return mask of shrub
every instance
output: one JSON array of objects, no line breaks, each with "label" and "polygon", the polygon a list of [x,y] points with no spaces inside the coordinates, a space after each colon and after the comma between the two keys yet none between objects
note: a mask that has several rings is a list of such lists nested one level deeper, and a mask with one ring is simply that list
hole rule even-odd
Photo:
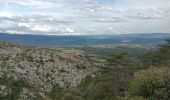
[{"label": "shrub", "polygon": [[136,97],[140,97],[140,96],[148,100],[168,100],[169,96],[170,98],[170,93],[167,92],[169,92],[168,89],[168,84],[167,86],[168,78],[166,77],[170,77],[168,74],[168,71],[170,71],[168,68],[163,68],[164,67],[160,68],[152,68],[145,70],[140,71],[136,73],[135,72],[134,78],[130,83],[128,93],[133,97],[138,96]]}]

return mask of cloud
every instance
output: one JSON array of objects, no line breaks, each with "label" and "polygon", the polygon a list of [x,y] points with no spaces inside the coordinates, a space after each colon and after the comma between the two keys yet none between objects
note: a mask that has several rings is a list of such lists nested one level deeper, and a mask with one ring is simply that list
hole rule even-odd
[{"label": "cloud", "polygon": [[[166,27],[170,25],[170,1],[168,0],[110,0],[0,0],[0,32],[7,32],[12,33],[12,32],[20,34],[36,34],[59,35],[71,35],[98,34],[131,33],[142,33],[147,31],[150,32],[170,32],[170,28]],[[137,26],[141,25],[141,27]],[[158,28],[163,27],[165,28]]]},{"label": "cloud", "polygon": [[166,7],[163,11],[162,8],[156,8],[158,9],[153,8],[155,9],[151,8],[147,8],[149,9],[133,9],[129,10],[126,14],[126,16],[132,19],[136,18],[137,19],[158,19],[166,17],[168,15],[168,11],[166,11],[170,8],[167,9]]},{"label": "cloud", "polygon": [[18,26],[22,28],[27,28],[32,31],[45,32],[50,32],[54,31],[53,27],[48,26],[44,25],[40,25],[35,23],[18,23]]},{"label": "cloud", "polygon": [[95,20],[96,22],[105,23],[114,23],[125,22],[129,21],[125,18],[117,17],[111,17],[113,18],[100,19]]}]

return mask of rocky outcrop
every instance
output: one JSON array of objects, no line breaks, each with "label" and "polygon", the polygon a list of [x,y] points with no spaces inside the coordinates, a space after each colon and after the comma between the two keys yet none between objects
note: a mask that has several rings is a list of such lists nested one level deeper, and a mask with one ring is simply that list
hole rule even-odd
[{"label": "rocky outcrop", "polygon": [[[15,80],[22,80],[28,84],[30,86],[24,86],[20,91],[20,100],[25,100],[30,97],[34,98],[37,94],[41,96],[41,97],[45,97],[48,92],[50,92],[53,87],[57,84],[58,84],[63,87],[75,87],[87,76],[91,75],[96,72],[97,72],[100,66],[103,66],[99,62],[95,62],[89,61],[90,58],[87,59],[84,55],[82,51],[66,50],[57,50],[51,49],[37,48],[33,48],[23,47],[13,44],[2,42],[0,44],[0,77],[4,77],[5,76],[9,78],[11,78]],[[11,92],[12,90],[6,86],[1,85],[4,82],[0,82],[0,92],[0,96],[4,96]],[[2,91],[6,91],[3,94]]]}]

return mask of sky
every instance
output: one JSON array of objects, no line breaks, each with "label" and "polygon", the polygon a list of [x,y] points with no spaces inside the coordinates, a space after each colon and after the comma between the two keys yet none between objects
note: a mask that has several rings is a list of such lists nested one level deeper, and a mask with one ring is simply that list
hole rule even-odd
[{"label": "sky", "polygon": [[0,0],[0,33],[23,34],[29,34],[52,35],[93,35],[122,34],[128,34],[151,33],[170,33],[170,0]]}]

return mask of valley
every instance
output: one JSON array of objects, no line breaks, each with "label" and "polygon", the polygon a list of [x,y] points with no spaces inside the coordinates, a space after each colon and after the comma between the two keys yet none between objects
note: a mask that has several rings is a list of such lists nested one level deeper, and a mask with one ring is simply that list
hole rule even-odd
[{"label": "valley", "polygon": [[[68,37],[71,44],[66,44],[63,42],[59,45],[53,44],[51,46],[47,40],[47,44],[41,45],[40,41],[34,41],[35,36],[31,36],[30,41],[27,41],[18,39],[17,42],[14,38],[10,39],[8,38],[16,36],[14,35],[10,35],[4,40],[0,42],[0,100],[67,100],[125,100],[128,98],[135,100],[145,100],[145,96],[142,97],[134,95],[134,94],[130,92],[136,89],[130,90],[129,82],[135,82],[135,75],[144,71],[149,74],[151,74],[152,70],[155,70],[155,74],[159,74],[157,70],[163,71],[167,78],[166,82],[169,82],[169,66],[169,52],[168,41],[166,35],[159,35],[159,40],[155,35],[150,35],[156,37],[147,37],[143,36],[144,40],[140,42],[131,42],[123,41],[126,39],[120,37],[119,41],[113,43],[113,41],[108,43],[103,42],[102,44],[94,42],[102,39],[96,40],[89,44],[83,42],[78,44],[74,42],[80,39],[80,37]],[[133,37],[130,34],[126,40],[134,40],[137,36]],[[162,97],[167,100],[169,91],[164,93],[167,94]],[[29,39],[22,35],[20,37]],[[109,38],[104,37],[107,41]],[[163,49],[164,53],[160,53]],[[62,37],[64,42],[66,40]],[[55,40],[51,40],[55,43]],[[156,66],[154,67],[148,67],[150,66]],[[158,66],[164,66],[163,68]],[[169,88],[168,86],[163,88]],[[158,69],[153,69],[156,67]],[[154,39],[158,39],[157,41]],[[33,43],[37,45],[31,44]]]}]

